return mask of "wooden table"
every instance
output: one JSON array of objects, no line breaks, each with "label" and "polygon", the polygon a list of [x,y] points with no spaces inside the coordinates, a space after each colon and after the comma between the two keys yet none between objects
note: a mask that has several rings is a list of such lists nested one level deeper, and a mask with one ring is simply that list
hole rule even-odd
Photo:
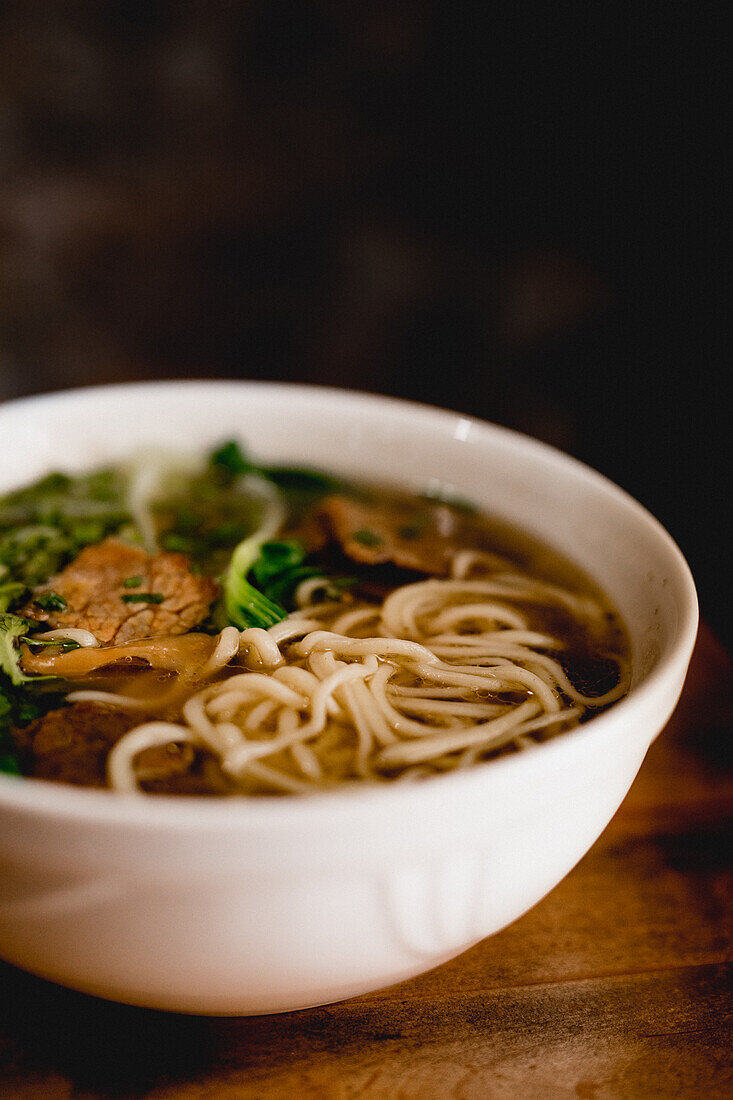
[{"label": "wooden table", "polygon": [[59,988],[0,963],[0,1096],[19,1100],[82,1100],[144,1098],[159,1100],[225,1100],[283,1098],[338,1100],[360,1097],[389,1100],[509,1100],[577,1098],[583,1100],[733,1097],[733,853],[731,849],[733,798],[733,666],[715,637],[703,626],[680,707],[650,752],[626,801],[594,848],[554,892],[521,920],[438,970],[391,988],[336,1005],[279,1016],[225,1019],[175,1016],[108,1003]]}]

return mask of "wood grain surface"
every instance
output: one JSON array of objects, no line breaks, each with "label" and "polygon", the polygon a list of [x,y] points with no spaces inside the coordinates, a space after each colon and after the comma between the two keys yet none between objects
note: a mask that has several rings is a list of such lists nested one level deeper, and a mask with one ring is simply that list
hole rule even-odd
[{"label": "wood grain surface", "polygon": [[733,665],[713,635],[702,626],[683,698],[670,724],[651,749],[630,794],[602,837],[569,876],[523,919],[449,963],[414,980],[339,1004],[280,1016],[224,1019],[176,1016],[112,1004],[60,988],[0,963],[0,1097],[16,1100],[212,1100],[267,1100],[271,1098],[407,1100],[604,1100],[672,1097],[729,1100],[733,1093]]}]

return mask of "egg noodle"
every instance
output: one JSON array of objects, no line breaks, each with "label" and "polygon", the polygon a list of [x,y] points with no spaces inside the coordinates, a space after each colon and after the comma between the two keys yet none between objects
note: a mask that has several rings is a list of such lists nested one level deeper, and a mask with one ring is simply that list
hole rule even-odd
[{"label": "egg noodle", "polygon": [[[501,752],[529,749],[620,698],[629,688],[629,668],[624,658],[613,656],[619,675],[613,687],[597,695],[585,694],[571,683],[561,664],[562,642],[551,634],[531,629],[529,612],[535,607],[562,608],[584,624],[590,636],[602,633],[605,611],[596,599],[497,565],[494,556],[473,550],[456,552],[449,577],[423,580],[394,589],[380,605],[324,599],[319,579],[303,581],[296,594],[297,610],[269,629],[225,627],[218,636],[213,653],[202,668],[197,690],[182,704],[180,721],[146,720],[122,736],[108,756],[108,784],[119,791],[140,792],[146,774],[135,766],[140,753],[154,746],[191,743],[212,755],[235,793],[307,793],[352,780],[405,781],[470,765]],[[69,702],[92,700],[118,707],[145,708],[141,701],[104,691],[81,691],[70,693]]]}]

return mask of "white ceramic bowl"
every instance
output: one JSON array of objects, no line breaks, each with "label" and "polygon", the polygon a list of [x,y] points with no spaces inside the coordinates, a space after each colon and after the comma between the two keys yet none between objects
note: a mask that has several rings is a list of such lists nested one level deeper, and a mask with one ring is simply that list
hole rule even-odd
[{"label": "white ceramic bowl", "polygon": [[0,408],[3,459],[0,492],[26,482],[52,468],[83,468],[125,456],[135,446],[152,442],[200,449],[235,435],[264,460],[291,460],[421,487],[434,478],[553,544],[600,582],[625,618],[633,645],[633,687],[629,697],[579,728],[530,751],[413,785],[341,791],[306,799],[207,800],[129,797],[12,777],[0,777],[0,955],[18,966],[81,990],[136,1004],[197,1013],[252,1014],[298,1009],[367,992],[430,969],[517,918],[553,888],[593,844],[623,799],[650,745],[667,720],[681,692],[697,629],[697,599],[688,567],[670,537],[638,503],[598,474],[544,444],[462,415],[378,397],[318,388],[251,383],[183,382],[95,388],[15,402]]}]

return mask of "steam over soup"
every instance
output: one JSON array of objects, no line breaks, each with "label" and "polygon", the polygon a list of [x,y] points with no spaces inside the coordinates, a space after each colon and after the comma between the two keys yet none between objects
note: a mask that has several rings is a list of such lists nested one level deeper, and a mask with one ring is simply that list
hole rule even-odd
[{"label": "steam over soup", "polygon": [[79,475],[54,474],[0,499],[0,759],[3,768],[40,778],[134,792],[220,794],[303,793],[355,781],[403,781],[434,775],[506,753],[530,749],[617,701],[628,690],[628,648],[623,627],[603,596],[566,562],[460,501],[363,484],[300,468],[256,466],[231,442],[199,460],[154,452],[137,455],[126,466]]}]

